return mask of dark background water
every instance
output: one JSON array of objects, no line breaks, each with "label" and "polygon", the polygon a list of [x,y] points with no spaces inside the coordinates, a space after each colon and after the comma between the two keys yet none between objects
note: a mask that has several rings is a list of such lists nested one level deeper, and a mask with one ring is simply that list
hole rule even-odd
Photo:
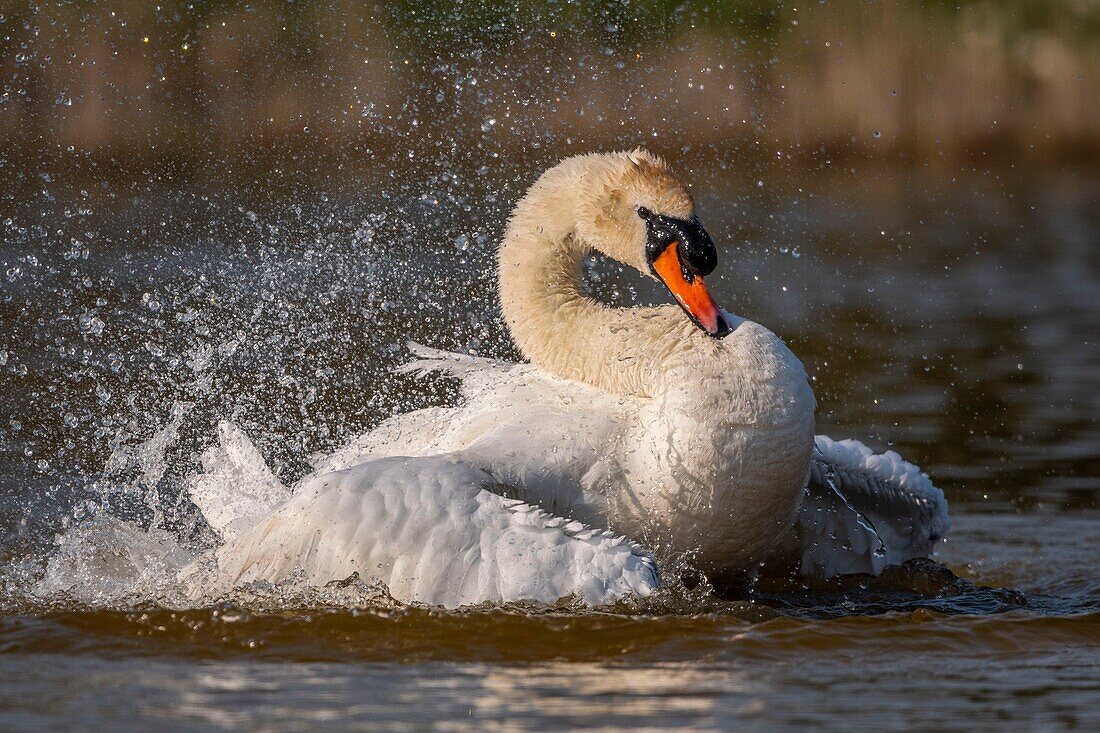
[{"label": "dark background water", "polygon": [[[615,727],[962,729],[1095,729],[1100,708],[1100,521],[1100,297],[1096,9],[1080,3],[690,4],[534,4],[528,13],[497,5],[161,4],[121,3],[0,7],[0,596],[0,728],[29,729],[355,729]],[[34,583],[73,525],[90,516],[114,516],[200,543],[206,531],[179,489],[222,418],[241,425],[285,482],[303,475],[311,453],[329,450],[390,414],[454,399],[453,386],[392,375],[407,342],[515,359],[494,302],[492,256],[511,206],[542,169],[571,153],[641,144],[665,155],[684,176],[720,249],[719,302],[777,331],[807,364],[819,402],[819,432],[896,450],[928,471],[950,500],[955,528],[938,555],[962,583],[912,577],[886,591],[853,586],[735,603],[692,596],[593,614],[572,609],[477,609],[456,615],[332,597],[166,611],[152,594],[90,610],[73,598],[36,596]],[[666,299],[653,283],[594,259],[587,276],[594,297],[623,306]],[[138,446],[170,422],[179,436],[161,449]],[[93,588],[100,580],[90,565],[74,581]]]}]

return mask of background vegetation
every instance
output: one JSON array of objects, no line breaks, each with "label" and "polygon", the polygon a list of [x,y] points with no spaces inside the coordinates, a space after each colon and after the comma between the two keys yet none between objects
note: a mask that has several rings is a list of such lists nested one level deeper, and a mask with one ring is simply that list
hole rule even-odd
[{"label": "background vegetation", "polygon": [[1086,0],[782,2],[754,0],[720,3],[626,0],[607,2],[394,2],[260,0],[250,3],[111,0],[104,2],[4,2],[0,11],[0,181],[32,181],[44,161],[100,176],[112,170],[170,179],[202,173],[255,175],[258,170],[315,175],[336,165],[354,171],[384,155],[416,156],[481,147],[480,158],[552,144],[555,150],[649,141],[672,149],[731,148],[747,158],[781,156],[818,161],[840,155],[860,155],[927,166],[987,156],[1061,162],[1095,158],[1100,148],[1100,4]]}]

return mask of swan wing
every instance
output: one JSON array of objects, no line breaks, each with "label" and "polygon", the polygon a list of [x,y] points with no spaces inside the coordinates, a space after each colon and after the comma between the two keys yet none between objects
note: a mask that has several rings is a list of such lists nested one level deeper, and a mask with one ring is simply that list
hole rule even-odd
[{"label": "swan wing", "polygon": [[804,501],[797,515],[792,535],[783,546],[797,550],[802,574],[824,577],[860,573],[878,574],[884,567],[931,554],[936,542],[947,534],[950,524],[945,497],[916,466],[905,461],[893,450],[878,455],[857,440],[835,441],[825,436],[817,436]]},{"label": "swan wing", "polygon": [[[391,416],[370,430],[352,439],[332,453],[314,455],[312,462],[314,471],[305,481],[319,474],[346,468],[377,458],[398,455],[412,456],[439,454],[462,446],[462,426],[487,409],[476,399],[493,388],[515,383],[522,379],[521,374],[531,366],[444,351],[409,342],[408,346],[415,359],[397,367],[396,372],[423,378],[434,375],[458,378],[462,384],[462,404],[458,407],[432,407]],[[471,399],[479,403],[471,406]]]},{"label": "swan wing", "polygon": [[556,378],[527,363],[519,364],[447,352],[410,343],[415,359],[397,370],[423,377],[442,375],[462,380],[462,402],[455,408],[430,408],[394,416],[314,464],[317,473],[339,470],[383,456],[456,454],[488,471],[502,483],[514,487],[519,497],[548,511],[578,516],[594,522],[599,508],[574,509],[593,500],[592,488],[613,471],[610,444],[623,428],[626,414],[634,407],[630,398],[609,395],[584,384]]},{"label": "swan wing", "polygon": [[489,358],[456,353],[433,348],[411,341],[407,345],[410,352],[416,358],[398,367],[396,372],[425,376],[431,374],[440,374],[461,379],[466,397],[494,384],[494,379],[505,378],[518,367],[523,367],[528,365]]},{"label": "swan wing", "polygon": [[296,486],[303,486],[318,475],[348,468],[374,459],[398,455],[412,456],[425,455],[443,452],[443,438],[461,415],[459,409],[444,407],[432,407],[396,415],[386,419],[371,429],[351,439],[347,443],[328,454],[323,453],[314,455],[311,461],[313,471]]},{"label": "swan wing", "polygon": [[551,603],[572,596],[592,605],[606,604],[628,595],[645,596],[658,586],[656,564],[648,554],[628,541],[545,512],[521,501],[502,496],[496,479],[489,472],[456,456],[389,457],[318,476],[299,489],[290,500],[216,553],[218,585],[224,590],[253,581],[277,582],[303,572],[310,585],[321,585],[353,576],[383,581],[398,600],[453,607],[482,602],[529,601]]}]

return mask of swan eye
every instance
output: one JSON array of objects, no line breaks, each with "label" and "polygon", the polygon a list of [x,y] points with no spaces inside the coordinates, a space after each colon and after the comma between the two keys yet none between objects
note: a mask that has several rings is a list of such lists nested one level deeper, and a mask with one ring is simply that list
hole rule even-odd
[{"label": "swan eye", "polygon": [[638,215],[645,220],[653,219],[653,212],[647,208],[643,206],[638,206],[637,211]]}]

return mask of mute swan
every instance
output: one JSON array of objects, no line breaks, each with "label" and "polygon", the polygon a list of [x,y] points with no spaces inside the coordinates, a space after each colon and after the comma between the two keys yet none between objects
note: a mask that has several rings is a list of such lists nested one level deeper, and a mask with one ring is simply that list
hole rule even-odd
[{"label": "mute swan", "polygon": [[[395,598],[451,607],[486,601],[555,601],[570,595],[595,605],[650,592],[661,582],[651,550],[690,552],[693,566],[716,579],[751,575],[765,560],[785,559],[810,576],[872,571],[928,553],[948,527],[944,496],[918,470],[892,453],[877,456],[857,442],[814,438],[814,399],[801,363],[773,332],[718,308],[703,282],[718,264],[715,246],[695,215],[692,198],[663,161],[644,151],[574,156],[544,173],[515,207],[498,256],[500,305],[512,336],[530,363],[509,363],[411,346],[418,358],[402,370],[450,375],[463,381],[459,407],[426,409],[393,417],[317,464],[292,492],[271,475],[245,437],[228,424],[221,426],[221,445],[205,456],[206,473],[193,480],[190,495],[225,542],[216,552],[215,588],[300,574],[314,585],[358,574],[383,580]],[[582,294],[580,259],[594,249],[663,282],[678,305],[624,309],[603,306]]]}]

